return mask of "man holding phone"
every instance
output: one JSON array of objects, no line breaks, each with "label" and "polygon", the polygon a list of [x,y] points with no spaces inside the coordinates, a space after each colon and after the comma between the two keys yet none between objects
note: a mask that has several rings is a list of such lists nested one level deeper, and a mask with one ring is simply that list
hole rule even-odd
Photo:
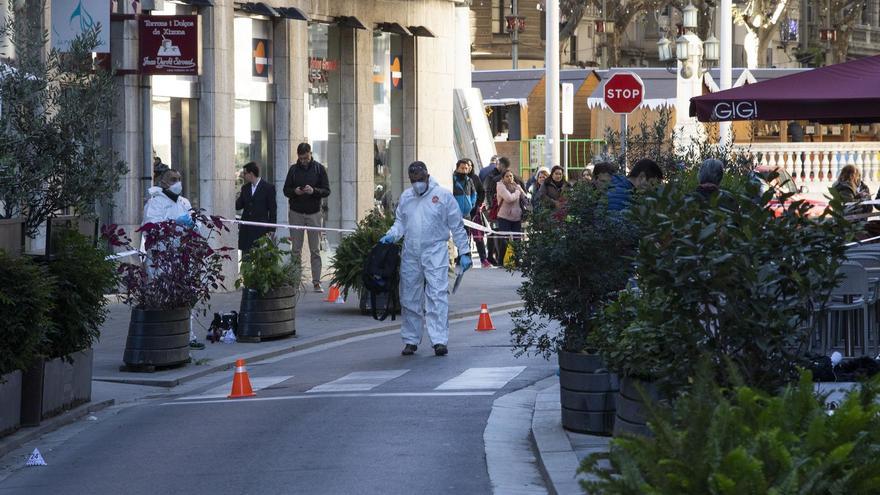
[{"label": "man holding phone", "polygon": [[[300,143],[297,148],[298,161],[290,167],[283,188],[283,193],[289,200],[290,209],[288,222],[292,225],[299,225],[311,227],[322,227],[321,200],[330,195],[329,182],[325,166],[312,159],[311,146],[307,143]],[[317,292],[323,292],[320,280],[321,276],[320,237],[321,231],[315,230],[291,229],[292,251],[296,253],[301,253],[304,235],[308,235],[313,288]]]}]

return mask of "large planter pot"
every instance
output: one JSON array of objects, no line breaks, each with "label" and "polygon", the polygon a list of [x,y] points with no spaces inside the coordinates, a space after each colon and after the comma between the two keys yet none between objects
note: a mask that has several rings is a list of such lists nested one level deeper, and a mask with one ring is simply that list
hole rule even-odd
[{"label": "large planter pot", "polygon": [[93,355],[92,348],[71,354],[66,357],[40,361],[23,373],[21,395],[21,424],[25,426],[36,426],[42,420],[53,416],[91,400],[91,390]]},{"label": "large planter pot", "polygon": [[562,424],[565,429],[576,432],[603,435],[611,435],[614,423],[616,395],[619,387],[617,376],[607,371],[603,362],[599,355],[576,353],[560,350],[558,354],[560,371],[560,393]]},{"label": "large planter pot", "polygon": [[13,432],[20,427],[22,373],[18,369],[10,373],[0,376],[0,437]]},{"label": "large planter pot", "polygon": [[263,340],[278,338],[295,335],[295,324],[296,290],[292,287],[285,287],[268,292],[264,295],[260,295],[257,291],[250,289],[243,289],[238,320],[237,340],[243,342],[259,342]]},{"label": "large planter pot", "polygon": [[[372,307],[371,296],[368,290],[363,293],[359,294],[359,308],[362,315],[373,316]],[[387,303],[389,295],[387,292],[382,294],[377,294],[376,301],[377,311],[380,315],[384,313]],[[397,301],[393,309],[393,315],[401,315],[401,310],[399,301]]]},{"label": "large planter pot", "polygon": [[648,399],[655,402],[660,399],[660,395],[653,383],[626,377],[620,380],[620,387],[617,399],[617,408],[614,426],[614,436],[624,434],[646,436],[652,436],[651,432],[647,425],[647,411],[642,394],[638,393],[640,388]]},{"label": "large planter pot", "polygon": [[131,314],[130,325],[123,358],[124,364],[121,371],[153,372],[157,368],[162,368],[189,363],[190,309],[184,308],[165,310],[145,310],[133,308]]}]

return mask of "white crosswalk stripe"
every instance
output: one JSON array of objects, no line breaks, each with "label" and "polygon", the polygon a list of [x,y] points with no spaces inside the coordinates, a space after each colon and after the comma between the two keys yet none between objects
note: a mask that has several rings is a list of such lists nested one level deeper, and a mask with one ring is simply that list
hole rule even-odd
[{"label": "white crosswalk stripe", "polygon": [[[178,398],[174,400],[206,399],[215,398],[226,398],[231,392],[231,384],[226,384],[211,389],[201,394],[193,395]],[[269,377],[253,377],[249,379],[253,390],[256,391],[267,388],[282,382],[289,380],[293,376],[273,376]]]},{"label": "white crosswalk stripe", "polygon": [[527,367],[523,366],[516,366],[514,367],[497,367],[469,368],[462,373],[436,387],[435,390],[476,390],[499,389],[503,388],[507,383],[521,373]]},{"label": "white crosswalk stripe", "polygon": [[353,372],[338,379],[312,388],[306,393],[325,392],[341,392],[364,391],[370,390],[384,383],[394,379],[410,371],[405,369],[403,370],[391,370],[371,371]]}]

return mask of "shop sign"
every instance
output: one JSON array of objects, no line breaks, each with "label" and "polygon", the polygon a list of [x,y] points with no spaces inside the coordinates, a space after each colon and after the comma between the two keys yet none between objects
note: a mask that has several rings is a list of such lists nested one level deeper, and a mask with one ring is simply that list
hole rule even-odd
[{"label": "shop sign", "polygon": [[397,89],[402,89],[402,78],[401,63],[400,56],[392,56],[390,69],[391,73],[391,78],[392,88]]},{"label": "shop sign", "polygon": [[98,45],[94,51],[98,53],[110,53],[110,17],[111,3],[107,0],[52,0],[51,5],[52,24],[51,29],[52,48],[63,52],[68,50],[72,41],[79,35],[100,25],[98,37]]},{"label": "shop sign", "polygon": [[270,40],[255,38],[253,40],[252,65],[252,76],[255,77],[268,78],[270,70],[272,56]]},{"label": "shop sign", "polygon": [[309,74],[310,92],[313,94],[327,94],[329,91],[329,72],[338,70],[338,61],[334,60],[329,60],[317,57],[311,57],[309,60]]},{"label": "shop sign", "polygon": [[142,16],[138,17],[139,27],[139,68],[141,73],[147,75],[198,75],[198,15],[176,15],[174,16]]}]

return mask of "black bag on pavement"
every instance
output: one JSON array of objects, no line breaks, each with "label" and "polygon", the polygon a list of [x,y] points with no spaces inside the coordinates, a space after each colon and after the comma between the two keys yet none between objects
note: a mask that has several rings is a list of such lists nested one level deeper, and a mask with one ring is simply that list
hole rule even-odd
[{"label": "black bag on pavement", "polygon": [[[362,276],[365,288],[370,292],[372,314],[375,320],[383,321],[391,314],[391,320],[395,320],[395,308],[399,307],[398,296],[400,257],[400,247],[397,243],[385,244],[380,243],[372,248],[365,262]],[[378,315],[377,296],[385,294],[386,303],[382,317]]]}]

